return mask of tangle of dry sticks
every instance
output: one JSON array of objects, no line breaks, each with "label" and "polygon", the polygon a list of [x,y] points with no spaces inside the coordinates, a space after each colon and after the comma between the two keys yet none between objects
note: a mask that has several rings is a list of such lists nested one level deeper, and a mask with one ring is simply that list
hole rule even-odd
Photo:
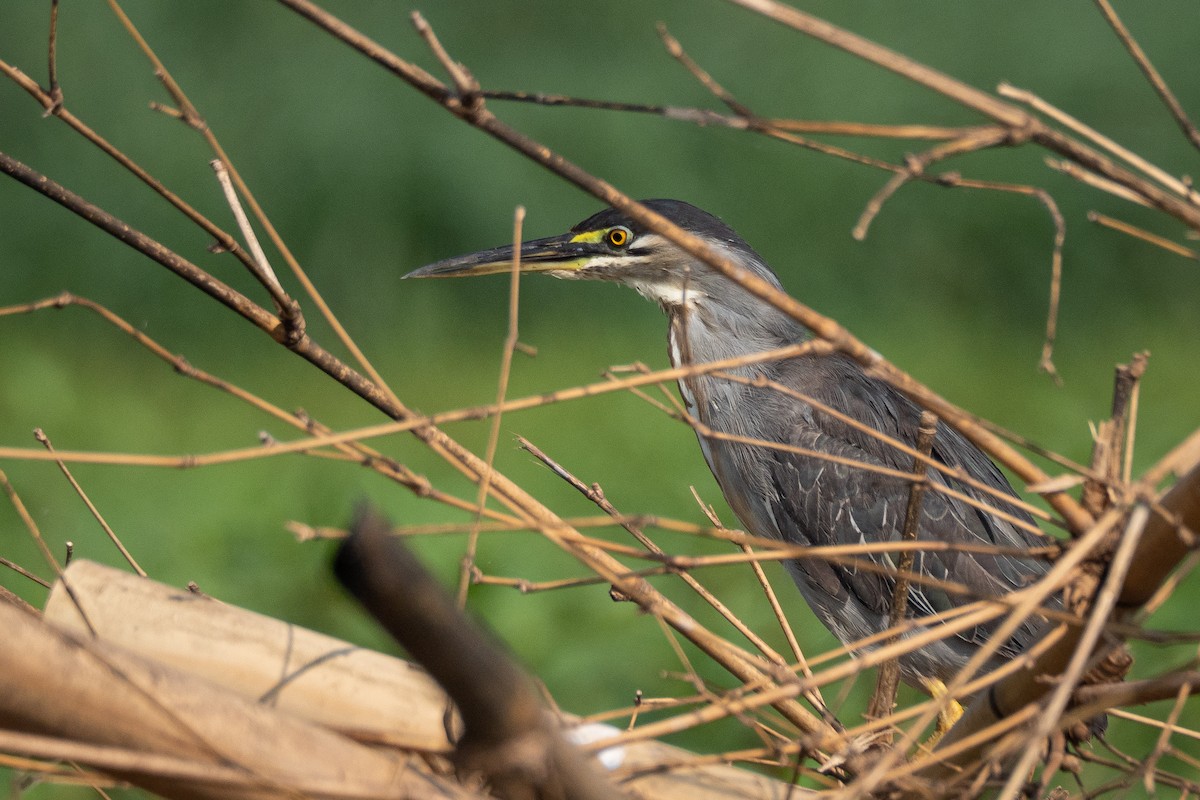
[{"label": "tangle of dry sticks", "polygon": [[[285,772],[244,770],[213,742],[211,718],[186,715],[186,681],[155,697],[148,666],[108,652],[103,630],[90,626],[78,641],[55,632],[12,591],[0,584],[0,607],[55,664],[82,660],[115,690],[154,707],[156,724],[187,745],[169,753],[138,751],[156,736],[147,728],[125,745],[102,738],[37,737],[38,703],[0,713],[0,762],[64,781],[78,775],[98,786],[116,776],[168,795],[213,791],[196,765],[215,758],[210,783],[244,792],[303,792],[321,796],[391,796],[382,775],[403,774],[404,792],[472,796],[481,773],[504,796],[585,796],[611,796],[627,781],[730,762],[770,767],[772,777],[843,797],[895,795],[1019,797],[1041,762],[1041,791],[1070,771],[1088,798],[1134,783],[1200,792],[1188,746],[1200,736],[1181,722],[1197,683],[1193,664],[1155,665],[1128,683],[1089,683],[1086,676],[1127,641],[1167,642],[1172,638],[1146,626],[1146,610],[1167,602],[1185,576],[1200,527],[1200,429],[1191,433],[1137,475],[1132,468],[1145,356],[1138,356],[1119,377],[1111,417],[1098,426],[1092,465],[1043,451],[960,408],[883,357],[840,324],[744,269],[723,253],[496,115],[492,106],[505,102],[643,116],[764,137],[887,174],[853,228],[858,238],[914,184],[1013,194],[1036,201],[1052,221],[1049,299],[1041,366],[1053,375],[1067,225],[1060,205],[1045,187],[937,171],[982,151],[1034,146],[1053,157],[1052,169],[1200,234],[1200,200],[1191,185],[1031,92],[1006,85],[986,92],[843,28],[775,0],[730,0],[733,5],[894,73],[976,116],[968,125],[859,123],[762,116],[660,24],[658,32],[668,52],[723,110],[490,88],[474,76],[469,59],[417,12],[411,18],[416,34],[403,44],[437,63],[443,80],[309,0],[277,0],[350,55],[362,55],[446,113],[598,200],[619,209],[813,331],[813,340],[779,350],[674,369],[637,369],[589,383],[523,395],[510,394],[509,378],[520,343],[515,264],[494,402],[418,412],[369,359],[283,239],[199,107],[117,0],[107,0],[113,16],[170,100],[154,109],[187,129],[206,150],[236,234],[206,216],[77,114],[75,90],[60,81],[60,8],[50,4],[46,87],[0,55],[0,73],[50,117],[137,180],[198,232],[244,281],[204,267],[199,254],[157,240],[144,225],[68,186],[60,164],[34,164],[0,151],[0,171],[177,277],[313,368],[387,421],[333,425],[188,363],[185,347],[168,346],[139,328],[135,317],[69,291],[40,299],[4,299],[2,325],[66,309],[82,309],[177,372],[297,431],[289,441],[265,433],[257,444],[180,455],[58,448],[39,430],[38,447],[0,443],[0,460],[17,463],[53,462],[129,568],[144,574],[141,561],[72,466],[202,468],[293,456],[366,467],[420,500],[440,504],[468,522],[386,528],[379,519],[358,520],[379,549],[384,535],[464,537],[457,601],[465,605],[473,583],[517,589],[533,598],[601,584],[658,623],[686,690],[597,713],[594,722],[629,721],[626,729],[606,727],[582,749],[606,768],[616,790],[542,727],[547,720],[530,683],[503,657],[490,669],[460,669],[473,658],[443,655],[469,624],[459,620],[407,643],[458,703],[468,734],[457,743],[463,753],[484,739],[463,786],[419,748],[363,749],[323,729],[314,735],[362,762],[367,779],[340,787],[322,772],[289,786]],[[913,520],[931,493],[942,493],[1019,526],[1041,529],[993,505],[997,500],[1065,530],[1070,538],[1027,555],[1055,561],[1045,577],[1003,598],[979,599],[927,617],[906,617],[902,610],[913,585],[963,595],[965,584],[915,572],[914,558],[941,545],[912,538],[832,548],[801,548],[725,528],[701,490],[695,494],[710,524],[618,511],[599,484],[586,484],[563,466],[568,460],[522,440],[522,446],[604,514],[572,517],[499,470],[496,459],[511,415],[628,391],[701,436],[772,449],[785,446],[703,427],[665,386],[702,372],[736,385],[738,366],[835,353],[849,357],[926,408],[928,423],[956,428],[1019,479],[1041,501],[1013,503],[940,463],[929,439],[912,448],[871,429],[863,431],[913,464],[899,471],[792,447],[794,454],[910,482]],[[881,634],[820,653],[804,652],[761,563],[816,558],[885,576],[899,610]],[[896,699],[896,660],[934,641],[989,626],[993,630],[964,669],[932,700]],[[1064,736],[1078,724],[1115,707],[1170,700],[1153,722],[1119,709],[1113,721],[1154,728],[1153,746],[1143,759],[1130,757],[1105,738],[1090,750]],[[609,765],[604,756],[646,740],[727,724],[746,734],[736,745],[689,755],[673,749],[661,762]],[[493,573],[478,551],[483,538],[520,535],[572,565],[548,579]],[[1096,0],[1100,14],[1188,141],[1200,147],[1186,108],[1109,1]],[[1197,259],[1194,246],[1096,211],[1090,220],[1180,258]],[[1026,652],[989,672],[985,666],[1014,630],[1038,615],[1051,620],[1051,631]],[[17,484],[0,472],[9,503],[55,577],[63,570]],[[421,475],[396,435],[403,433],[470,483],[466,491]],[[737,564],[760,589],[768,630],[750,623],[744,597],[723,591]],[[896,161],[813,137],[914,141],[914,153]],[[956,698],[971,699],[965,715],[934,748],[922,742],[934,721]],[[477,419],[491,424],[482,456],[449,435],[446,426]],[[874,667],[881,675],[867,715],[855,703],[855,686]],[[817,400],[765,382],[759,387],[837,417]],[[401,628],[418,628],[449,609],[431,601]],[[0,563],[22,582],[50,582],[0,553]],[[343,531],[295,522],[300,538],[340,537]],[[252,706],[221,697],[212,701],[267,726]],[[680,797],[678,785],[637,784],[645,796]],[[955,493],[942,474],[981,490],[986,502]],[[437,589],[413,563],[410,574],[435,598]],[[324,344],[309,319],[329,330],[337,345]],[[32,685],[37,665],[15,659]],[[1060,610],[1052,598],[1064,594],[1078,601]],[[86,622],[83,603],[58,579]],[[791,789],[756,782],[765,795]],[[1200,630],[1177,633],[1193,645]]]}]

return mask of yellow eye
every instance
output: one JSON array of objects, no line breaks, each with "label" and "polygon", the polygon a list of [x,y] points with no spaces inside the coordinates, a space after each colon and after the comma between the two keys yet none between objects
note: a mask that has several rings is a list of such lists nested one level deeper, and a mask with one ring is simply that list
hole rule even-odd
[{"label": "yellow eye", "polygon": [[632,238],[632,233],[628,228],[622,227],[615,227],[606,232],[606,241],[611,247],[621,248],[629,244]]}]

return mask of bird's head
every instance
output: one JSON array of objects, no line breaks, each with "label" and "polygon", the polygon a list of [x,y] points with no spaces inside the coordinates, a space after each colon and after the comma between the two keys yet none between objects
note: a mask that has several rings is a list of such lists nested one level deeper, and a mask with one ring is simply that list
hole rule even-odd
[{"label": "bird's head", "polygon": [[[628,285],[667,308],[687,307],[717,292],[727,293],[730,285],[723,276],[664,237],[648,229],[612,207],[581,221],[565,234],[523,242],[519,247],[521,273],[543,272],[557,278],[603,280]],[[719,251],[778,287],[778,279],[743,239],[720,219],[683,201],[659,199],[642,201],[644,205],[703,240]],[[515,247],[508,245],[444,260],[410,272],[406,278],[475,276],[511,271]]]}]

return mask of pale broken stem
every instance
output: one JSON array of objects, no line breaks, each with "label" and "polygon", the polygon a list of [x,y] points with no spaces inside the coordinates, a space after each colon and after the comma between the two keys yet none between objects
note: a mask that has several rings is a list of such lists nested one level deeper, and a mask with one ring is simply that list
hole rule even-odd
[{"label": "pale broken stem", "polygon": [[[566,588],[575,588],[600,585],[606,582],[598,576],[590,576],[578,578],[568,578],[535,582],[524,578],[499,576],[486,574],[478,574],[473,576],[472,580],[474,584],[505,587],[514,589],[523,594],[533,594],[560,590]],[[646,571],[640,571],[645,577]]]},{"label": "pale broken stem", "polygon": [[[890,714],[894,706],[900,679],[900,666],[898,658],[884,662],[879,671],[874,693],[868,705],[867,718],[880,718]],[[894,628],[905,618],[908,605],[910,585],[909,577],[915,564],[915,550],[903,550],[897,559],[896,575],[887,628]],[[925,460],[914,458],[913,469],[914,479],[911,485],[901,537],[901,541],[914,542],[918,539],[922,501],[927,484]],[[916,444],[917,450],[927,456],[931,454],[936,432],[937,416],[925,410],[920,419]]]},{"label": "pale broken stem", "polygon": [[1175,591],[1184,580],[1189,577],[1200,563],[1200,550],[1194,550],[1184,557],[1179,567],[1166,578],[1158,589],[1147,601],[1143,607],[1143,613],[1148,616],[1153,614],[1163,605],[1175,595]]},{"label": "pale broken stem", "polygon": [[1154,207],[1145,198],[1122,185],[1076,164],[1068,160],[1061,160],[1050,157],[1045,157],[1044,162],[1047,167],[1087,185],[1134,204],[1149,208]]},{"label": "pale broken stem", "polygon": [[[48,78],[49,94],[56,107],[61,107],[63,98],[62,90],[58,80],[57,59],[58,24],[59,0],[52,0],[50,18],[47,56],[48,64]],[[52,114],[54,110],[47,108],[46,115]]]},{"label": "pale broken stem", "polygon": [[[75,478],[68,466],[62,460],[55,462],[73,489],[88,509],[91,514],[131,568],[141,577],[146,577],[147,574],[129,551]],[[41,428],[36,428],[33,435],[49,452],[54,453],[54,448],[51,441]]]},{"label": "pale broken stem", "polygon": [[218,159],[213,159],[210,163],[244,240],[250,252],[255,267],[252,271],[256,279],[267,289],[275,303],[277,312],[283,314],[287,308],[294,307],[294,302],[287,294],[270,265],[241,203],[224,164]]},{"label": "pale broken stem", "polygon": [[410,15],[410,19],[415,29],[452,79],[462,102],[469,104],[480,99],[480,85],[473,75],[464,64],[453,59],[441,43],[436,34],[420,12],[414,10]]},{"label": "pale broken stem", "polygon": [[[1169,726],[1163,721],[1141,715],[1118,708],[1111,708],[1108,713],[1112,716],[1128,720],[1147,727],[1160,730],[1170,727],[1172,734],[1180,735],[1200,742],[1200,732],[1189,728],[1182,728],[1177,725]],[[1165,699],[1156,696],[1155,700]]]},{"label": "pale broken stem", "polygon": [[1045,334],[1039,367],[1053,378],[1057,384],[1061,384],[1061,379],[1053,362],[1053,351],[1057,334],[1057,324],[1061,298],[1062,264],[1062,251],[1065,240],[1065,223],[1056,205],[1047,193],[1038,189],[1038,196],[1050,212],[1055,223],[1056,229],[1052,259],[1052,266]]},{"label": "pale broken stem", "polygon": [[1180,180],[1133,152],[1032,92],[1004,83],[997,85],[997,94],[1025,104],[1085,138],[1123,161],[1185,200],[1194,203],[1200,200],[1200,194]]},{"label": "pale broken stem", "polygon": [[1133,354],[1127,369],[1131,378],[1125,418],[1126,431],[1123,446],[1123,460],[1118,479],[1128,485],[1132,480],[1132,462],[1136,439],[1141,384],[1141,380],[1146,370],[1149,357],[1149,350]]},{"label": "pale broken stem", "polygon": [[[52,182],[36,180],[29,170],[11,160],[0,157],[0,165],[24,183],[52,197],[78,214],[90,214],[89,220],[111,234],[122,236],[124,241],[192,283],[266,332],[277,331],[278,320],[233,290],[138,232],[132,231],[111,215],[97,213],[97,208]],[[555,542],[594,570],[609,577],[649,612],[666,616],[678,630],[741,678],[752,674],[757,668],[754,660],[713,634],[643,582],[624,579],[619,562],[593,548],[550,535]],[[291,350],[336,379],[369,402],[394,417],[402,417],[411,413],[404,406],[391,403],[381,390],[306,336],[292,345]],[[417,435],[433,450],[459,469],[475,478],[484,472],[482,460],[439,430],[426,425],[416,428]],[[501,473],[493,474],[493,486],[500,501],[517,511],[548,524],[555,524],[556,516]],[[783,702],[779,710],[805,729],[821,728],[823,724],[795,703]]]},{"label": "pale broken stem", "polygon": [[[523,224],[526,212],[524,206],[517,206],[514,213],[513,232],[514,245],[510,273],[508,328],[502,350],[495,403],[497,408],[502,407],[506,398],[513,357],[519,336],[520,245],[522,238]],[[458,607],[465,607],[472,576],[474,572],[480,534],[477,524],[482,522],[484,510],[489,496],[494,462],[503,414],[497,413],[492,418],[484,458],[485,469],[479,478],[477,500],[478,511],[474,520],[475,524],[468,535],[466,549],[462,557],[457,596]]]},{"label": "pale broken stem", "polygon": [[[384,395],[393,408],[404,407],[400,400],[342,324],[276,229],[245,182],[215,135],[162,62],[115,0],[108,0],[109,7],[133,40],[152,65],[154,72],[180,110],[181,119],[200,134],[210,149],[227,170],[239,193],[301,286],[333,331],[334,335],[350,353],[380,393]],[[245,263],[253,260],[246,257]]]}]

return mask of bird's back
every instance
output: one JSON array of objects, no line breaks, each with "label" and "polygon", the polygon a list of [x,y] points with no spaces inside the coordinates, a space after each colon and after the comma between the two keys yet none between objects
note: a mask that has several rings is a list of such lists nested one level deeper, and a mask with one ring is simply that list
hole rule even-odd
[{"label": "bird's back", "polygon": [[[751,532],[805,546],[859,545],[900,539],[911,486],[913,455],[871,434],[871,430],[914,449],[921,410],[889,384],[866,375],[857,363],[842,355],[802,357],[735,370],[743,381],[712,376],[689,378],[680,385],[699,421],[719,435],[699,437],[708,462],[732,509]],[[1026,512],[1013,503],[1018,498],[998,468],[981,451],[951,427],[939,425],[932,452],[933,459],[970,476],[992,493],[930,469],[931,490],[924,493],[918,539],[948,543],[970,549],[917,552],[913,571],[933,581],[910,585],[908,617],[929,617],[981,599],[1001,597],[1038,579],[1049,567],[1047,560],[1010,551],[1049,545]],[[850,643],[886,629],[893,595],[896,554],[863,554],[858,565],[848,560],[798,559],[787,566],[818,617],[843,641]],[[707,325],[725,325],[730,317],[701,306],[672,321],[673,358],[686,364],[730,356],[724,352],[699,352],[698,342],[739,340],[747,351],[799,341],[806,333],[793,323],[790,336],[750,344],[754,336],[702,329]],[[922,677],[949,678],[988,637],[998,622],[951,635],[900,660],[909,681]],[[1030,621],[1001,647],[991,667],[1020,651],[1037,636],[1038,621]],[[820,409],[821,404],[860,424],[856,425]],[[1009,520],[988,512],[998,508]],[[951,584],[962,586],[964,593],[953,592]],[[969,503],[945,490],[971,498]],[[1010,552],[985,552],[988,547]]]}]

